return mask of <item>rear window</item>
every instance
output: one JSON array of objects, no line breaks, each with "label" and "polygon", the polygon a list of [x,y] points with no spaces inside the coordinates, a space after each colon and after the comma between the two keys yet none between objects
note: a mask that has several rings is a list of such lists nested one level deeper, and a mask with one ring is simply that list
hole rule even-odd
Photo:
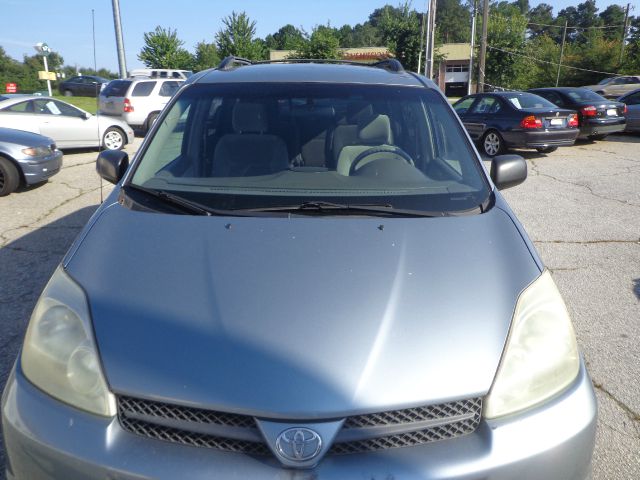
[{"label": "rear window", "polygon": [[159,95],[161,96],[170,97],[174,95],[177,91],[179,89],[180,85],[181,82],[172,81],[168,81],[163,83],[160,90]]},{"label": "rear window", "polygon": [[156,83],[155,81],[148,81],[146,82],[141,82],[135,85],[131,96],[136,97],[149,96],[151,93]]},{"label": "rear window", "polygon": [[104,96],[109,97],[113,96],[118,97],[122,97],[126,96],[127,91],[132,82],[129,80],[114,80],[109,83],[105,88],[102,93]]},{"label": "rear window", "polygon": [[578,102],[587,101],[607,101],[605,98],[588,89],[582,89],[577,88],[565,92],[571,99]]},{"label": "rear window", "polygon": [[521,93],[519,94],[508,95],[504,97],[516,108],[520,110],[522,109],[551,108],[556,108],[556,105],[550,102],[546,99],[534,94],[528,93]]}]

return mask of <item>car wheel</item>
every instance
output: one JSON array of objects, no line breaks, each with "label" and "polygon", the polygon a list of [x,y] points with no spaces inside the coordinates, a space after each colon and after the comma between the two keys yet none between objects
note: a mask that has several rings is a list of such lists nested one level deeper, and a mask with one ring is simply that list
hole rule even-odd
[{"label": "car wheel", "polygon": [[4,157],[0,157],[0,197],[8,195],[14,191],[18,186],[20,182],[20,175],[15,165],[11,161]]},{"label": "car wheel", "polygon": [[550,153],[555,151],[559,148],[557,147],[543,147],[539,148],[536,148],[536,150],[540,153]]},{"label": "car wheel", "polygon": [[121,150],[125,146],[126,142],[124,133],[120,129],[116,127],[109,127],[106,131],[103,137],[103,145],[105,149],[114,150]]},{"label": "car wheel", "polygon": [[482,148],[485,154],[491,157],[493,157],[501,153],[504,149],[504,142],[498,132],[494,130],[489,130],[482,138]]},{"label": "car wheel", "polygon": [[73,96],[73,92],[69,90],[65,90],[64,92],[64,96],[66,97],[70,97]]},{"label": "car wheel", "polygon": [[605,139],[608,135],[609,134],[598,134],[596,135],[592,135],[588,137],[589,139],[594,140],[601,140]]},{"label": "car wheel", "polygon": [[146,128],[145,133],[149,131],[157,119],[159,114],[157,113],[151,113],[148,117],[146,123]]}]

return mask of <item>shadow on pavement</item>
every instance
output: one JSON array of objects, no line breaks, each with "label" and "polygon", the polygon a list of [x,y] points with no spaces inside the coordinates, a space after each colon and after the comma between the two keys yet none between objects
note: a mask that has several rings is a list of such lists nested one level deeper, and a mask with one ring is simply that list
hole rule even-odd
[{"label": "shadow on pavement", "polygon": [[608,136],[603,142],[629,143],[640,143],[640,135],[636,134],[626,133],[625,134],[613,135]]},{"label": "shadow on pavement", "polygon": [[632,280],[633,284],[633,292],[640,301],[640,278],[638,278]]},{"label": "shadow on pavement", "polygon": [[[46,283],[77,235],[99,205],[86,207],[30,232],[0,248],[0,313],[0,377],[0,384],[3,389],[21,345],[26,327],[33,308]],[[4,445],[0,435],[0,478],[4,478],[5,468]]]}]

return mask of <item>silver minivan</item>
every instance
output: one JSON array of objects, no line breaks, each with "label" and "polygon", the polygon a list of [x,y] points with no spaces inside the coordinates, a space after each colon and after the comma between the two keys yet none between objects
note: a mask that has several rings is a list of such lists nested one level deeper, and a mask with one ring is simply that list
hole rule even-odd
[{"label": "silver minivan", "polygon": [[459,120],[433,81],[404,70],[395,59],[371,65],[299,62],[256,64],[228,57],[217,69],[194,75],[170,102],[150,131],[130,166],[126,152],[106,151],[98,156],[97,171],[117,186],[82,231],[48,283],[34,309],[19,356],[4,391],[2,409],[8,479],[179,479],[427,479],[452,480],[507,479],[584,480],[590,477],[597,411],[593,389],[563,300],[528,237],[499,191],[526,180],[526,163],[519,155],[495,156],[489,174]]}]

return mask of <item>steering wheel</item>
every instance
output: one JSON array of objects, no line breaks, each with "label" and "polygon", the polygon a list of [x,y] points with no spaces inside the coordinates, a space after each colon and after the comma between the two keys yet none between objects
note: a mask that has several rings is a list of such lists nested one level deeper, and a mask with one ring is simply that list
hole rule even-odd
[{"label": "steering wheel", "polygon": [[415,164],[410,155],[400,148],[396,146],[379,146],[377,147],[373,147],[359,154],[352,163],[349,172],[350,177],[356,172],[358,165],[362,163],[368,157],[375,154],[386,153],[400,158],[408,164],[414,166]]}]

